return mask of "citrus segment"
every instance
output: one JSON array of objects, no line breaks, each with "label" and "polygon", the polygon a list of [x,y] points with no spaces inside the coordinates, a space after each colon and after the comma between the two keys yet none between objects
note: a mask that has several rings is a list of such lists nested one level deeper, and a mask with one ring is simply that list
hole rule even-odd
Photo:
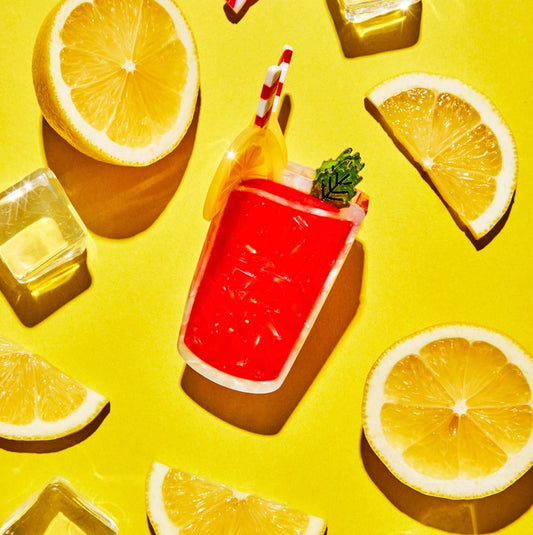
[{"label": "citrus segment", "polygon": [[232,189],[242,180],[256,178],[266,178],[278,181],[282,181],[283,171],[287,164],[287,153],[283,136],[279,128],[262,128],[255,125],[251,125],[240,133],[230,146],[216,171],[209,188],[204,205],[203,215],[206,220],[211,220],[223,207]]},{"label": "citrus segment", "polygon": [[426,172],[443,199],[477,240],[489,232],[504,215],[511,202],[516,186],[516,149],[511,133],[498,112],[485,97],[458,80],[427,74],[418,73],[402,75],[387,81],[372,90],[368,95],[383,121],[397,141]]},{"label": "citrus segment", "polygon": [[406,338],[391,347],[377,360],[367,378],[363,404],[363,424],[366,437],[376,453],[396,476],[406,484],[424,493],[450,498],[474,498],[499,492],[511,484],[533,465],[533,359],[508,338],[487,329],[465,325],[444,325],[426,330]]},{"label": "citrus segment", "polygon": [[7,340],[0,338],[0,437],[16,440],[38,440],[53,439],[68,435],[88,425],[102,410],[107,402],[105,398],[64,373],[41,358],[28,352]]},{"label": "citrus segment", "polygon": [[157,535],[163,535],[193,533],[197,535],[209,535],[215,533],[222,533],[226,535],[237,535],[243,533],[250,535],[321,535],[325,532],[326,526],[323,520],[269,500],[232,489],[222,484],[204,479],[197,476],[168,467],[159,463],[154,463],[149,474],[147,484],[147,508],[149,519]]},{"label": "citrus segment", "polygon": [[177,5],[171,0],[63,0],[44,21],[34,47],[33,76],[38,102],[48,123],[77,149],[94,158],[113,163],[129,165],[146,165],[159,159],[176,147],[184,135],[192,119],[198,92],[198,71],[196,47],[191,33]]}]

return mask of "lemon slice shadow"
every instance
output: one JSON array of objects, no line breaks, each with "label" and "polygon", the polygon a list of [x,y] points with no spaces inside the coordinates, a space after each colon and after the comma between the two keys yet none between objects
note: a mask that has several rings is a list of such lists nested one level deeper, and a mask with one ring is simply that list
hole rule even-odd
[{"label": "lemon slice shadow", "polygon": [[397,50],[413,46],[419,41],[422,13],[422,2],[410,6],[408,10],[396,10],[391,12],[360,23],[352,23],[345,18],[339,0],[325,0],[332,19],[345,57],[351,58],[377,54],[393,50]]},{"label": "lemon slice shadow", "polygon": [[469,500],[454,500],[426,495],[415,490],[403,483],[393,475],[369,445],[364,432],[361,432],[360,452],[365,470],[374,483],[390,502],[395,507],[421,524],[447,532],[472,535],[497,532],[516,521],[533,506],[533,495],[530,490],[533,486],[533,468],[505,490],[495,495]]},{"label": "lemon slice shadow", "polygon": [[147,229],[157,220],[175,194],[182,181],[190,160],[195,143],[201,100],[199,96],[193,119],[187,132],[177,147],[169,154],[160,160],[146,167],[126,167],[102,162],[85,155],[73,147],[53,130],[43,118],[42,133],[44,150],[48,166],[53,169],[75,208],[89,230],[100,236],[113,239],[124,239],[134,236]]},{"label": "lemon slice shadow", "polygon": [[0,448],[7,451],[22,453],[52,453],[61,451],[72,447],[82,442],[95,433],[102,424],[110,412],[110,402],[107,402],[97,416],[83,428],[65,436],[49,440],[38,440],[30,441],[9,439],[0,437]]}]

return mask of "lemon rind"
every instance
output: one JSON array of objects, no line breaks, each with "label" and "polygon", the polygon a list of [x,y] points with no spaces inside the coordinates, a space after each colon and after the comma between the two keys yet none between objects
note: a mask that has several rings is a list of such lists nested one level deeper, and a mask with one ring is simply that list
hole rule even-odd
[{"label": "lemon rind", "polygon": [[[148,516],[153,527],[156,531],[157,535],[179,535],[181,530],[171,521],[166,512],[162,494],[162,490],[164,479],[171,468],[159,462],[153,462],[147,481],[146,498]],[[311,515],[307,515],[309,522],[303,535],[323,535],[327,527],[324,519]],[[216,484],[220,486],[232,491],[238,497],[243,498],[249,495],[248,493],[240,492],[221,483]]]},{"label": "lemon rind", "polygon": [[[525,350],[507,336],[480,326],[460,324],[443,324],[424,330],[402,339],[387,349],[377,360],[368,374],[363,397],[363,427],[367,440],[380,459],[397,478],[407,485],[425,494],[452,499],[471,499],[484,497],[500,492],[511,485],[533,466],[533,432],[524,447],[516,455],[509,455],[509,461],[499,470],[488,476],[476,479],[457,478],[452,480],[441,480],[422,475],[405,462],[401,453],[389,446],[381,427],[379,416],[369,409],[382,406],[384,398],[383,394],[385,382],[392,368],[398,360],[395,355],[417,354],[421,348],[436,339],[448,337],[461,337],[470,341],[477,340],[487,341],[502,351],[510,362],[518,366],[523,372],[533,392],[533,360]],[[529,401],[533,409],[533,398]]]},{"label": "lemon rind", "polygon": [[[438,92],[446,91],[452,93],[475,106],[481,117],[481,121],[487,125],[497,136],[502,154],[502,168],[495,178],[497,186],[494,200],[486,211],[480,216],[473,220],[461,219],[477,239],[481,238],[491,230],[506,212],[512,200],[516,187],[516,178],[518,169],[516,147],[511,131],[498,110],[487,97],[460,80],[440,75],[424,73],[406,73],[381,83],[368,93],[367,98],[378,108],[388,98],[402,91],[415,87],[423,87]],[[418,162],[431,176],[431,170],[426,168],[423,161]],[[511,177],[510,183],[501,177]]]},{"label": "lemon rind", "polygon": [[86,387],[86,395],[84,401],[75,411],[64,418],[56,421],[44,421],[38,418],[28,424],[22,425],[12,424],[4,422],[0,422],[0,437],[10,440],[50,440],[64,437],[84,428],[98,416],[108,402],[105,397],[91,389]]},{"label": "lemon rind", "polygon": [[[69,377],[71,381],[85,390],[86,395],[81,405],[66,417],[55,421],[44,421],[38,418],[27,424],[20,425],[0,421],[0,437],[10,440],[49,440],[64,437],[84,428],[98,416],[108,402],[107,398],[73,378]],[[44,362],[49,367],[66,376],[66,374],[42,358],[27,351],[19,345],[4,337],[0,337],[0,357],[18,354],[35,361]]]},{"label": "lemon rind", "polygon": [[109,139],[105,133],[96,129],[85,121],[70,98],[70,89],[63,81],[60,65],[60,52],[63,47],[59,32],[73,9],[80,4],[80,0],[66,0],[52,16],[52,20],[42,29],[43,33],[37,40],[42,41],[47,49],[45,55],[34,58],[34,79],[38,96],[40,91],[46,92],[45,86],[46,70],[42,63],[43,59],[48,62],[50,72],[48,98],[53,100],[60,117],[55,117],[50,107],[43,104],[41,108],[47,121],[78,150],[96,159],[118,164],[136,166],[144,166],[155,162],[171,152],[179,143],[184,136],[192,120],[198,96],[199,78],[198,55],[193,34],[180,9],[172,0],[157,0],[170,14],[186,51],[189,73],[182,91],[183,95],[193,95],[190,105],[181,106],[173,127],[156,142],[147,147],[133,148],[119,144]]},{"label": "lemon rind", "polygon": [[170,535],[179,535],[180,529],[171,521],[166,512],[163,499],[162,492],[163,483],[166,476],[171,468],[155,461],[152,465],[147,481],[146,496],[146,503],[148,516],[151,524],[157,535],[161,534]]}]

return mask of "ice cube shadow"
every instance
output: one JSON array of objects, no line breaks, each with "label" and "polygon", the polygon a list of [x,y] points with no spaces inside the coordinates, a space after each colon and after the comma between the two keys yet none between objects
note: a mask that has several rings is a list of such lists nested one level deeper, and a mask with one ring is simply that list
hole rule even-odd
[{"label": "ice cube shadow", "polygon": [[376,54],[411,47],[419,41],[422,12],[422,3],[415,4],[405,11],[398,10],[386,15],[379,16],[361,23],[350,23],[341,11],[339,0],[325,0],[338,36],[343,53],[346,58],[350,58]]},{"label": "ice cube shadow", "polygon": [[68,302],[72,300],[91,286],[92,280],[87,264],[87,253],[85,250],[81,255],[66,262],[49,272],[38,280],[28,284],[21,284],[15,279],[3,263],[0,263],[0,290],[21,322],[28,327],[32,327],[44,320]]},{"label": "ice cube shadow", "polygon": [[508,488],[498,494],[473,500],[453,500],[425,495],[400,482],[376,455],[362,432],[360,446],[360,450],[364,466],[368,474],[379,489],[395,507],[421,524],[447,532],[456,534],[478,535],[496,532],[509,525],[530,509],[533,504],[533,468]]},{"label": "ice cube shadow", "polygon": [[266,394],[252,394],[234,391],[211,382],[188,366],[184,370],[181,383],[183,390],[192,400],[217,417],[235,426],[258,434],[273,435],[280,431],[318,374],[356,313],[359,306],[364,264],[364,247],[356,239],[314,325],[292,368],[283,384],[277,391]]}]

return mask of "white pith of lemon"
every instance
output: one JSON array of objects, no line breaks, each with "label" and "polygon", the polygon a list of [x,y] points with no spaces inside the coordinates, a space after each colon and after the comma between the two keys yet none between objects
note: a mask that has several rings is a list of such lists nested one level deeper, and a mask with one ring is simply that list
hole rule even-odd
[{"label": "white pith of lemon", "polygon": [[407,337],[386,350],[373,366],[366,381],[363,404],[363,426],[367,440],[378,456],[396,477],[409,486],[423,493],[453,499],[470,499],[497,493],[511,485],[533,465],[533,360],[521,347],[507,337],[488,329],[470,325],[453,324],[433,327]]},{"label": "white pith of lemon", "polygon": [[324,520],[301,512],[281,504],[256,496],[235,490],[220,483],[204,479],[189,473],[177,470],[156,462],[152,466],[147,479],[147,487],[146,500],[148,516],[156,535],[176,535],[190,533],[197,535],[209,535],[215,533],[224,533],[224,535],[238,535],[242,533],[249,535],[322,535],[326,528]]},{"label": "white pith of lemon", "polygon": [[52,10],[43,23],[35,42],[32,69],[37,98],[43,114],[49,125],[78,150],[96,159],[121,165],[142,166],[155,162],[170,152],[178,145],[189,127],[194,113],[199,86],[197,52],[193,36],[179,8],[173,0],[63,0]]},{"label": "white pith of lemon", "polygon": [[510,130],[492,103],[483,95],[459,80],[425,73],[409,73],[387,80],[368,93],[367,98],[375,107],[395,138],[428,175],[445,202],[470,231],[475,239],[485,236],[500,220],[506,212],[512,200],[516,186],[517,160],[515,144]]},{"label": "white pith of lemon", "polygon": [[0,437],[12,440],[53,440],[71,434],[85,427],[98,416],[107,403],[106,398],[69,376],[40,357],[29,352],[8,340],[0,337]]}]

